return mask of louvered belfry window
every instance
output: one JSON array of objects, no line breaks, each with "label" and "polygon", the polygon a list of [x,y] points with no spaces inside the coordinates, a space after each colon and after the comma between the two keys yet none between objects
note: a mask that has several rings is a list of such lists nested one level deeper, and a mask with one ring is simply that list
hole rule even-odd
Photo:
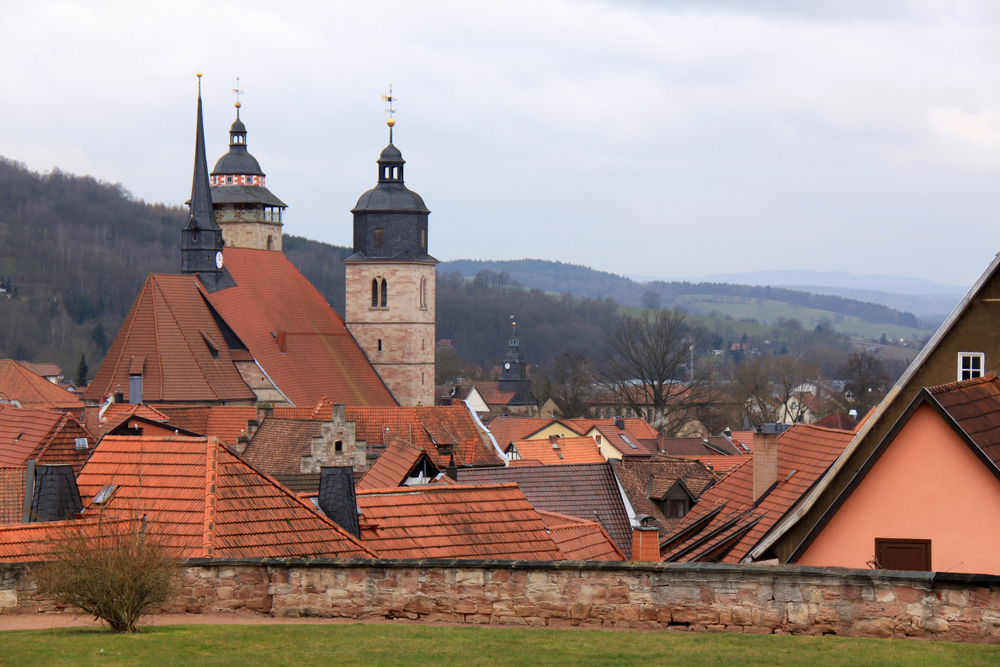
[{"label": "louvered belfry window", "polygon": [[378,307],[379,303],[379,299],[378,278],[372,280],[371,289],[371,307]]},{"label": "louvered belfry window", "polygon": [[383,278],[381,282],[381,307],[387,307],[387,281]]}]

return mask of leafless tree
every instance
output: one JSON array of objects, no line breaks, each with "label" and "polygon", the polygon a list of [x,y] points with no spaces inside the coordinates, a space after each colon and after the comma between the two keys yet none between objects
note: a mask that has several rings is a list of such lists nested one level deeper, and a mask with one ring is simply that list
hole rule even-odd
[{"label": "leafless tree", "polygon": [[591,406],[595,393],[595,385],[598,379],[596,370],[591,360],[580,352],[568,351],[556,356],[550,364],[549,373],[551,380],[553,393],[560,401],[560,412],[564,418],[582,417]]},{"label": "leafless tree", "polygon": [[666,434],[673,434],[684,424],[694,418],[705,402],[711,377],[707,367],[685,370],[700,342],[703,330],[689,322],[686,311],[676,308],[648,311],[636,315],[624,314],[616,321],[608,335],[607,361],[603,370],[603,378],[622,404],[629,407],[638,415],[645,416],[654,428]]},{"label": "leafless tree", "polygon": [[813,394],[818,400],[822,399],[818,382],[819,374],[815,364],[804,358],[791,355],[780,355],[770,360],[770,373],[775,394],[781,405],[779,418],[784,417],[785,421],[796,423],[801,422],[809,411],[808,394]]},{"label": "leafless tree", "polygon": [[851,354],[842,370],[842,374],[846,377],[845,393],[851,396],[848,402],[850,406],[857,409],[859,417],[863,417],[869,410],[880,402],[887,392],[888,386],[888,375],[881,359],[878,355],[867,352]]},{"label": "leafless tree", "polygon": [[751,426],[759,426],[765,423],[776,422],[778,415],[778,406],[774,398],[774,387],[771,376],[770,361],[768,357],[759,356],[733,365],[731,380],[729,384],[729,392],[733,400],[739,407],[740,415],[743,421]]},{"label": "leafless tree", "polygon": [[658,310],[661,306],[661,298],[658,292],[648,291],[643,293],[641,299],[641,303],[642,307],[653,310]]}]

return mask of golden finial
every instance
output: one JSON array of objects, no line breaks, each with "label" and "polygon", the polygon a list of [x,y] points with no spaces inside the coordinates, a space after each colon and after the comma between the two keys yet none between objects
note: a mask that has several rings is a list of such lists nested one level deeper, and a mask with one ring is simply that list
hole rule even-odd
[{"label": "golden finial", "polygon": [[392,132],[395,122],[393,115],[396,111],[392,104],[397,100],[392,94],[392,86],[390,83],[388,95],[382,95],[382,100],[388,102],[387,112],[389,115],[389,119],[387,120],[387,124],[390,129],[390,145],[392,142]]},{"label": "golden finial", "polygon": [[198,95],[200,99],[201,93],[201,84],[202,72],[198,71],[196,75],[198,79]]},{"label": "golden finial", "polygon": [[236,96],[236,100],[235,107],[240,110],[241,104],[239,97],[244,92],[239,88],[239,84],[240,78],[236,76],[236,88],[232,89]]}]

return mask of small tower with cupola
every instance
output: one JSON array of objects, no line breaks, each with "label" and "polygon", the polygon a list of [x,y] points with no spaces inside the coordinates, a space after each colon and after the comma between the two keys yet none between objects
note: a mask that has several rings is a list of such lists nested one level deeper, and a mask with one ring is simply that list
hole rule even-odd
[{"label": "small tower with cupola", "polygon": [[[352,212],[354,220],[354,253],[343,260],[346,266],[346,294],[345,323],[387,386],[402,406],[434,405],[435,319],[435,267],[438,261],[428,254],[428,210],[420,196],[404,186],[402,154],[392,143],[394,119],[389,116],[390,142],[378,158],[378,181],[376,187],[362,194]],[[387,96],[392,114],[391,94]]]},{"label": "small tower with cupola", "polygon": [[236,101],[236,119],[230,129],[229,151],[218,160],[211,174],[211,187],[216,219],[222,229],[225,243],[228,247],[235,247],[282,251],[282,211],[288,207],[265,187],[265,176],[258,162],[247,150],[247,130],[240,118],[241,103]]}]

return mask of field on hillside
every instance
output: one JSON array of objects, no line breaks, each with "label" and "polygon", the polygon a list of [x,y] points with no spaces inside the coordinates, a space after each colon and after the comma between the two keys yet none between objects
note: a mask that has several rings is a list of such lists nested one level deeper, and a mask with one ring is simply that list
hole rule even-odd
[{"label": "field on hillside", "polygon": [[256,667],[275,665],[398,665],[402,666],[493,665],[763,665],[815,664],[834,665],[912,665],[995,664],[1000,658],[999,646],[896,640],[697,633],[531,629],[376,624],[160,626],[138,635],[112,635],[98,630],[80,628],[0,632],[0,664],[27,667],[36,665],[86,667],[90,665],[164,667],[252,664]]},{"label": "field on hillside", "polygon": [[925,330],[890,324],[872,324],[854,317],[817,309],[800,307],[777,301],[742,297],[692,295],[683,297],[680,305],[692,313],[706,315],[730,316],[736,320],[747,319],[755,319],[762,323],[773,324],[780,318],[801,320],[803,328],[813,328],[822,322],[830,322],[838,332],[845,333],[854,338],[862,338],[868,340],[878,340],[883,333],[891,339],[918,340],[931,332]]}]

